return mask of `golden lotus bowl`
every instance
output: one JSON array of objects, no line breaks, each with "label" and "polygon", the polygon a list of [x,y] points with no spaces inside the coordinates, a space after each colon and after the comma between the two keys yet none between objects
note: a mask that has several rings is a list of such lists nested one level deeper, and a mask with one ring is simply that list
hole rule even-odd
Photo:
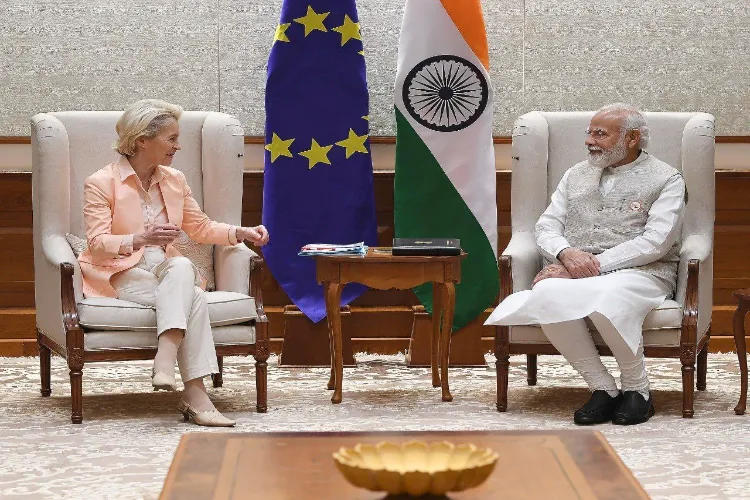
[{"label": "golden lotus bowl", "polygon": [[337,468],[352,485],[370,490],[396,495],[422,496],[426,494],[443,495],[449,492],[456,492],[475,487],[483,483],[493,471],[498,457],[497,453],[487,448],[479,448],[471,444],[456,445],[445,441],[428,443],[421,441],[411,441],[400,444],[382,441],[376,445],[358,444],[353,448],[342,448],[333,455]]}]

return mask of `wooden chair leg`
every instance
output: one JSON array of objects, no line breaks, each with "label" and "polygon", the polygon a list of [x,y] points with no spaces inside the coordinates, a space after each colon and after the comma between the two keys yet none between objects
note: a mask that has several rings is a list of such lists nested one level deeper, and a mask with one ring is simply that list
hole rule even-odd
[{"label": "wooden chair leg", "polygon": [[51,352],[49,348],[39,343],[40,363],[41,395],[48,398],[51,394]]},{"label": "wooden chair leg", "polygon": [[684,350],[681,357],[682,367],[683,403],[683,418],[692,418],[694,415],[694,400],[695,366],[695,359],[694,347],[691,353],[689,348],[683,348]]},{"label": "wooden chair leg", "polygon": [[535,386],[537,383],[537,354],[527,354],[527,382],[529,386]]},{"label": "wooden chair leg", "polygon": [[499,326],[500,332],[496,337],[496,367],[497,389],[497,401],[496,403],[497,411],[502,412],[507,411],[508,388],[509,378],[509,332],[507,326]]},{"label": "wooden chair leg", "polygon": [[256,352],[254,356],[256,361],[255,365],[256,371],[256,395],[257,399],[256,404],[256,409],[258,413],[265,413],[267,410],[267,360],[269,356],[269,341],[267,340],[258,340],[256,343]]},{"label": "wooden chair leg", "polygon": [[217,360],[219,371],[218,373],[212,374],[213,388],[219,388],[223,386],[223,356],[217,356]]},{"label": "wooden chair leg", "polygon": [[746,408],[748,385],[748,371],[744,322],[748,307],[748,303],[739,297],[739,304],[733,318],[733,331],[735,344],[738,357],[741,379],[740,398],[737,405],[734,410],[737,415],[744,415]]},{"label": "wooden chair leg", "polygon": [[82,370],[72,369],[70,371],[71,395],[71,403],[72,407],[71,420],[73,424],[82,424]]},{"label": "wooden chair leg", "polygon": [[707,384],[707,361],[709,340],[708,338],[702,349],[699,353],[697,357],[697,376],[696,389],[700,391],[705,391]]}]

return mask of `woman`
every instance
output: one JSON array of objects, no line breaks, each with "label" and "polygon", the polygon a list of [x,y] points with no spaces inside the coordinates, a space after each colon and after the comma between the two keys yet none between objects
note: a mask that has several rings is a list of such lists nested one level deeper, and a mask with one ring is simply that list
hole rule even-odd
[{"label": "woman", "polygon": [[178,121],[183,111],[179,106],[150,99],[136,102],[127,109],[115,125],[118,137],[114,148],[122,155],[118,161],[104,167],[87,178],[84,187],[84,218],[89,248],[79,257],[83,276],[83,290],[86,297],[112,297],[156,307],[158,341],[151,381],[155,389],[175,390],[174,363],[178,363],[185,388],[178,409],[195,424],[210,426],[233,426],[235,422],[223,416],[213,405],[207,395],[202,377],[219,371],[204,292],[200,286],[202,280],[195,266],[171,245],[182,230],[197,243],[232,245],[247,239],[260,247],[268,242],[269,236],[265,226],[245,228],[212,221],[202,211],[193,197],[183,173],[170,167],[174,156],[180,150]]}]

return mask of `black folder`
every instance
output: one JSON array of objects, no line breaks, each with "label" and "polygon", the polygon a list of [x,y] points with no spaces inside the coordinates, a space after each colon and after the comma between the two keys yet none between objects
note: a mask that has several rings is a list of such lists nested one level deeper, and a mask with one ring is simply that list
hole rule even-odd
[{"label": "black folder", "polygon": [[392,254],[396,256],[455,256],[461,254],[460,240],[448,238],[393,238]]}]

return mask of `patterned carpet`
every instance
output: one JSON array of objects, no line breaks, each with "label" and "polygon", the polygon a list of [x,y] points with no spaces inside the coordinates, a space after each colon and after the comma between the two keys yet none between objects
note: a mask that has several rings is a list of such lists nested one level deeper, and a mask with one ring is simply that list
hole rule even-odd
[{"label": "patterned carpet", "polygon": [[[39,394],[38,358],[0,358],[3,368],[0,372],[0,498],[91,498],[102,499],[157,498],[182,433],[206,429],[182,422],[176,410],[178,394],[149,391],[150,362],[103,363],[87,365],[84,371],[84,425],[69,424],[70,401],[66,367],[62,359],[53,357],[53,397],[43,399]],[[523,357],[512,357],[509,412],[500,414],[494,409],[495,388],[494,359],[488,369],[450,369],[453,403],[441,403],[439,390],[431,387],[428,369],[407,369],[402,356],[357,355],[358,368],[345,369],[343,404],[332,406],[326,386],[328,369],[289,369],[276,367],[275,357],[269,363],[269,413],[254,413],[255,392],[252,364],[241,358],[226,358],[224,388],[210,391],[218,409],[238,420],[237,431],[548,429],[574,428],[571,413],[589,397],[585,387],[560,357],[539,357],[539,386],[527,387]],[[658,414],[647,423],[636,427],[597,426],[654,499],[750,499],[750,417],[733,415],[739,389],[739,377],[736,356],[728,354],[709,355],[708,391],[697,393],[695,419],[680,419],[681,398],[678,360],[647,360]]]}]

